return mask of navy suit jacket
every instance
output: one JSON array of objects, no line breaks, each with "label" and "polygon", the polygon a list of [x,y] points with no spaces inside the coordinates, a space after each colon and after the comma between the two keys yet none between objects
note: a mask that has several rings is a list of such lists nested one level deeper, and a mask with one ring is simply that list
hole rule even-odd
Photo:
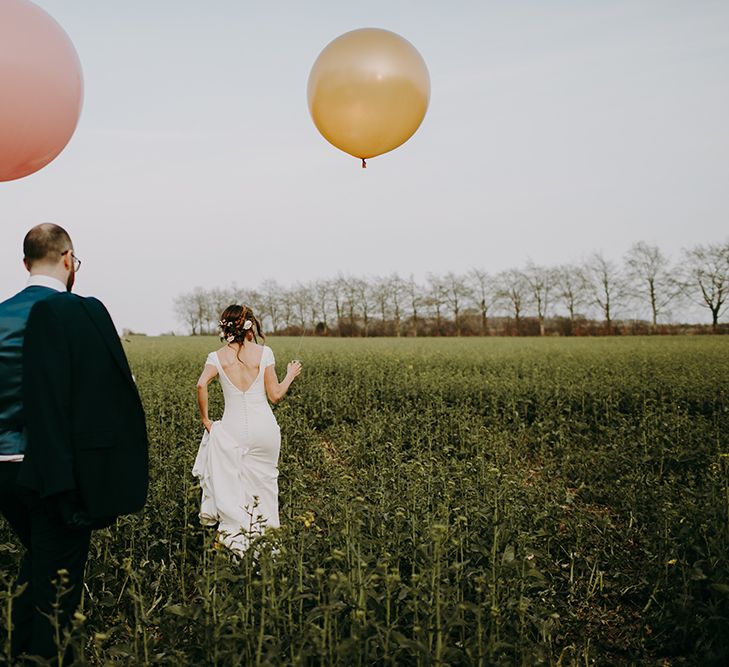
[{"label": "navy suit jacket", "polygon": [[117,332],[105,307],[99,300],[64,293],[51,296],[35,304],[31,312],[25,333],[23,386],[28,440],[26,454],[19,475],[19,483],[45,498],[61,492],[75,492],[81,509],[92,518],[111,518],[140,510],[145,503],[148,486],[148,445],[143,407]]},{"label": "navy suit jacket", "polygon": [[57,293],[54,289],[42,286],[30,286],[0,304],[0,455],[24,454],[26,446],[24,431],[25,424],[22,395],[23,355],[23,343],[27,320],[34,304],[38,301]]}]

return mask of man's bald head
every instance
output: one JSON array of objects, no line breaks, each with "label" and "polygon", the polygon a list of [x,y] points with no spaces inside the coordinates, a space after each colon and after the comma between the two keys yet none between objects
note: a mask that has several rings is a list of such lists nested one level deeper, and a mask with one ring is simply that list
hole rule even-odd
[{"label": "man's bald head", "polygon": [[50,264],[54,265],[58,263],[62,253],[72,249],[72,244],[69,234],[61,227],[53,223],[43,223],[34,227],[26,234],[23,244],[24,260],[29,269],[36,263]]}]

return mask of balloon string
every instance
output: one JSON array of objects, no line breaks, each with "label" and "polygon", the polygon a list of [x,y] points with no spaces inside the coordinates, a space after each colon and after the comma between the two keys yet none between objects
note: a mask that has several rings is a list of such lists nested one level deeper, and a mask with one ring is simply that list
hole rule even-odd
[{"label": "balloon string", "polygon": [[364,158],[362,158],[362,168],[366,168],[366,162]]},{"label": "balloon string", "polygon": [[297,348],[295,354],[294,359],[293,357],[292,361],[300,361],[299,356],[301,349],[306,329],[306,326],[302,326],[302,333],[299,339]]}]

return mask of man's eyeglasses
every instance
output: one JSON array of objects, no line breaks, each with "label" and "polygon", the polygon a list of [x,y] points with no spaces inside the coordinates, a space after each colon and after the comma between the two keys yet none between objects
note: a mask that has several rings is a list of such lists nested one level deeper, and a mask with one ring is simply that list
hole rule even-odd
[{"label": "man's eyeglasses", "polygon": [[81,260],[76,257],[72,250],[69,249],[61,253],[61,256],[68,254],[66,253],[71,253],[71,256],[73,260],[74,271],[77,272],[79,271],[81,264]]}]

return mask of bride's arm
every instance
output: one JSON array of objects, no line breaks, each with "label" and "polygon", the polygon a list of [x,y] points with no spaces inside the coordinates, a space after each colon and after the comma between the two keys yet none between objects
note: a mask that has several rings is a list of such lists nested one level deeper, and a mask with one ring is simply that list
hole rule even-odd
[{"label": "bride's arm", "polygon": [[264,376],[264,380],[266,392],[269,399],[272,403],[277,403],[284,397],[293,381],[300,373],[302,369],[301,363],[297,361],[292,361],[287,366],[287,372],[283,381],[279,383],[275,370],[275,366],[273,364],[265,368]]},{"label": "bride's arm", "polygon": [[208,410],[208,386],[210,382],[218,373],[216,367],[208,364],[206,364],[202,373],[197,382],[197,400],[202,422],[208,433],[213,422],[209,419]]}]

